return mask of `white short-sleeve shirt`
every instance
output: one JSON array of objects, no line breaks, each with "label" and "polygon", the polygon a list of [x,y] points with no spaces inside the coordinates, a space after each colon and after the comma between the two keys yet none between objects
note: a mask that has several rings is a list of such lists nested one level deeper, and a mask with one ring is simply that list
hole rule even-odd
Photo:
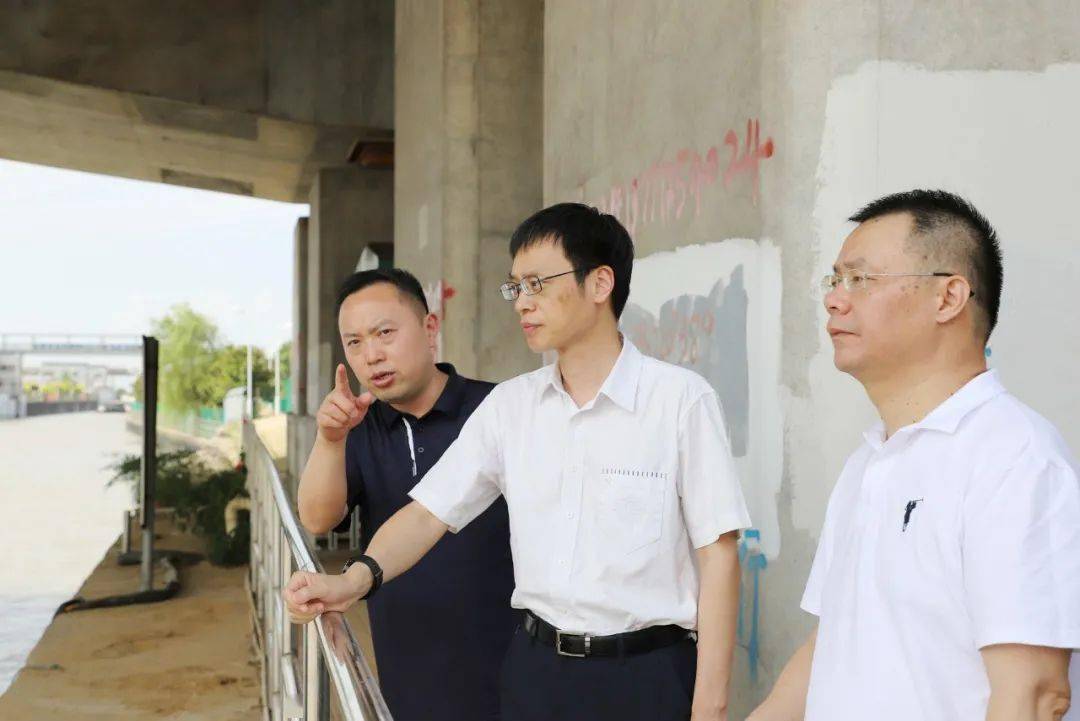
[{"label": "white short-sleeve shirt", "polygon": [[[820,618],[807,702],[806,721],[913,721],[984,721],[991,689],[979,649],[992,644],[1012,643],[1080,649],[1080,483],[1077,464],[1058,433],[1047,421],[1007,393],[992,370],[977,376],[920,422],[904,428],[885,441],[882,424],[866,433],[865,442],[849,459],[832,494],[802,607]],[[1074,652],[1072,667],[1080,665]]]},{"label": "white short-sleeve shirt", "polygon": [[563,388],[557,363],[499,384],[466,422],[457,440],[409,494],[456,532],[484,511],[501,492],[508,503],[516,586],[510,603],[517,608],[527,608],[563,631],[604,635],[669,623],[696,629],[698,582],[694,551],[729,531],[750,527],[716,392],[694,372],[643,355],[626,339],[618,359],[595,399],[579,409]]}]

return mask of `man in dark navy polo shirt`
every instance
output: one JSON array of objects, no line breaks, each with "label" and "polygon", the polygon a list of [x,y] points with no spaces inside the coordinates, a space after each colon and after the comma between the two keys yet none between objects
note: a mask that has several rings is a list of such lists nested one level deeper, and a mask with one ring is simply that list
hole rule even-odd
[{"label": "man in dark navy polo shirt", "polygon": [[[317,413],[318,435],[298,488],[300,521],[313,533],[348,529],[351,510],[359,506],[364,549],[380,526],[411,500],[407,494],[457,437],[464,422],[493,388],[493,384],[461,377],[450,364],[435,363],[439,318],[430,313],[419,281],[403,269],[360,271],[344,281],[338,297],[338,322],[348,364],[368,391],[356,397],[351,390],[344,365],[337,366],[335,384]],[[466,530],[436,548],[397,583],[370,597],[368,604],[381,690],[396,721],[462,721],[498,719],[498,668],[519,618],[509,603],[514,586],[506,503],[500,499]]]}]

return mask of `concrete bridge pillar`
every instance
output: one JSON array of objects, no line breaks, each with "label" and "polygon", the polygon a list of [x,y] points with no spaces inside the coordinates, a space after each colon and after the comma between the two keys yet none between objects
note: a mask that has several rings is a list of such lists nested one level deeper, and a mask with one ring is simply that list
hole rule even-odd
[{"label": "concrete bridge pillar", "polygon": [[302,324],[306,349],[306,414],[314,416],[323,398],[332,386],[335,366],[344,360],[334,309],[338,287],[345,278],[356,270],[364,249],[370,245],[382,245],[390,242],[393,235],[393,171],[384,169],[368,169],[352,166],[325,167],[317,171],[310,195],[310,218],[307,224],[306,286],[306,324]]}]

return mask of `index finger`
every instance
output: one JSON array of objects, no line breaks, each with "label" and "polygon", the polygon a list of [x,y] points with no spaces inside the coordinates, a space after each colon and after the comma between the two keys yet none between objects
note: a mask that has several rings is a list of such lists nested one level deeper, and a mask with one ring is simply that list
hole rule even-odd
[{"label": "index finger", "polygon": [[338,364],[336,371],[335,382],[335,390],[344,393],[347,397],[352,398],[353,396],[344,364]]}]

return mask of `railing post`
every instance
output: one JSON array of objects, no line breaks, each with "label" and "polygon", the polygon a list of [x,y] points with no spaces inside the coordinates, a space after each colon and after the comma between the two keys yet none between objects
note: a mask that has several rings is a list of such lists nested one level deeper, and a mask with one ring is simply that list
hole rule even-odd
[{"label": "railing post", "polygon": [[268,621],[267,628],[270,635],[267,651],[267,664],[270,671],[270,685],[273,702],[271,706],[271,717],[277,721],[283,718],[281,704],[282,689],[281,680],[280,650],[281,606],[283,602],[280,597],[280,580],[277,576],[279,566],[275,561],[279,554],[282,541],[282,534],[278,523],[272,521],[271,550],[265,563],[269,571],[269,582],[267,588]]},{"label": "railing post", "polygon": [[329,679],[324,661],[319,651],[319,644],[318,633],[314,623],[307,623],[304,628],[304,668],[305,708],[307,721],[329,721],[330,716],[329,691]]},{"label": "railing post", "polygon": [[[281,641],[277,663],[281,665],[283,679],[292,683],[283,683],[283,707],[285,715],[290,718],[303,718],[302,687],[297,689],[297,683],[303,683],[303,679],[298,679],[295,664],[297,653],[293,647],[292,628],[287,609],[282,602],[280,624],[279,629]],[[293,568],[291,547],[283,531],[279,555],[276,560],[279,571],[280,584],[279,595],[286,587]]]}]

